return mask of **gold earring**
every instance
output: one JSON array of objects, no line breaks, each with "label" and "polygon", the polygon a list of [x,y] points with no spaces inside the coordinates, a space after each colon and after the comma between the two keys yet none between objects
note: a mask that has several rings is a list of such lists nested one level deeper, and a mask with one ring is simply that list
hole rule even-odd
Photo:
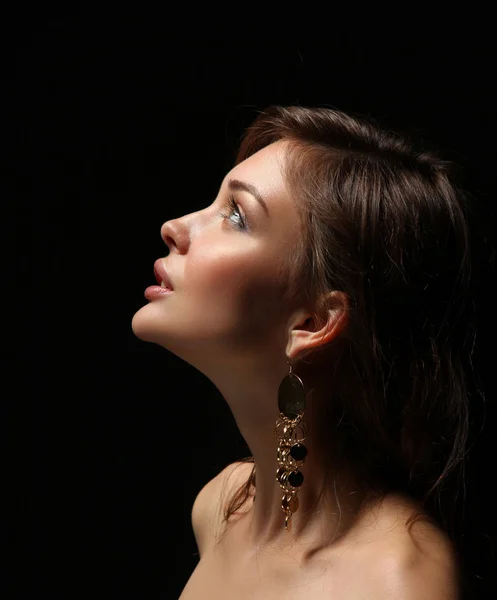
[{"label": "gold earring", "polygon": [[[305,478],[300,470],[305,461],[307,454],[307,447],[302,443],[306,440],[307,426],[302,419],[306,404],[306,395],[303,381],[292,370],[292,366],[287,359],[290,368],[289,373],[285,376],[280,384],[278,392],[278,405],[280,412],[280,416],[277,421],[274,432],[278,441],[277,458],[278,467],[276,473],[276,479],[284,491],[281,507],[285,516],[285,530],[290,530],[292,513],[298,511],[299,505],[298,492]],[[299,429],[303,437],[296,436]]]}]

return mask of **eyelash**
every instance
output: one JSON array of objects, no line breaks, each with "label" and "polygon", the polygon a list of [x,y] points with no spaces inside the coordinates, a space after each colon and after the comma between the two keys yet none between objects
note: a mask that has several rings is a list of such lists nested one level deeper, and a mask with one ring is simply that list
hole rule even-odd
[{"label": "eyelash", "polygon": [[[247,225],[245,220],[242,216],[236,203],[233,196],[229,196],[229,200],[226,207],[231,209],[232,212],[235,211],[238,213],[240,220],[240,224],[234,224],[234,227],[241,230],[247,230]],[[220,213],[220,216],[224,219],[228,219],[231,213],[227,215],[227,214]]]}]

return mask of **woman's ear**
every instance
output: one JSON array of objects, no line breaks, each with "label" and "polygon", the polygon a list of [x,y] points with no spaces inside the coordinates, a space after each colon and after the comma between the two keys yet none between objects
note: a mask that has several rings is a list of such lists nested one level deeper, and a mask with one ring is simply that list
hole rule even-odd
[{"label": "woman's ear", "polygon": [[320,317],[314,314],[304,314],[297,322],[290,333],[290,346],[287,350],[287,355],[290,360],[300,355],[306,355],[311,351],[319,348],[323,349],[342,334],[348,324],[349,310],[348,296],[344,293],[335,291],[329,294],[324,316]]}]

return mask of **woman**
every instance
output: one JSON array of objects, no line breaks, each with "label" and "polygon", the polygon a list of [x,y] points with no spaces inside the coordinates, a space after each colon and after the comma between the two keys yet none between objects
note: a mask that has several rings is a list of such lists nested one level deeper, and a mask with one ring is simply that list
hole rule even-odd
[{"label": "woman", "polygon": [[227,401],[252,455],[242,462],[231,464],[201,490],[193,505],[192,520],[201,558],[180,599],[218,598],[395,599],[459,599],[462,569],[449,527],[434,516],[442,482],[456,489],[467,437],[468,405],[466,373],[475,334],[472,304],[468,298],[470,263],[467,199],[452,181],[450,165],[430,152],[415,150],[408,141],[369,122],[326,108],[293,107],[273,107],[261,113],[245,134],[233,169],[225,176],[215,201],[204,209],[164,223],[160,233],[170,253],[155,263],[157,283],[145,292],[149,302],[133,316],[132,329],[139,338],[163,346],[208,376]]}]

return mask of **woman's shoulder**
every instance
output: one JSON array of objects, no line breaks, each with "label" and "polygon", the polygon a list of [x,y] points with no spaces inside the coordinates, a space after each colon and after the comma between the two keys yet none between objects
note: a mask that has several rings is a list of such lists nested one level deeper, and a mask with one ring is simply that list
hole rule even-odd
[{"label": "woman's shoulder", "polygon": [[254,465],[250,462],[237,461],[226,466],[216,475],[206,483],[198,493],[194,501],[191,513],[192,525],[200,555],[202,555],[212,539],[217,535],[218,529],[222,524],[222,514],[226,502],[233,492],[249,478]]},{"label": "woman's shoulder", "polygon": [[378,542],[383,542],[386,546],[395,547],[396,552],[402,547],[407,553],[415,550],[423,554],[444,553],[450,552],[453,548],[450,538],[440,527],[423,509],[421,505],[405,495],[395,494],[387,494],[379,503],[369,508],[360,523],[361,526],[357,528],[360,539],[364,548],[368,548],[370,542],[374,542],[374,548]]},{"label": "woman's shoulder", "polygon": [[[419,506],[408,498],[397,495],[389,495],[384,500],[375,517],[362,532],[358,556],[363,567],[368,565],[379,575],[379,581],[388,581],[390,577],[392,582],[397,581],[398,585],[408,589],[411,585],[427,591],[426,598],[432,598],[434,590],[442,590],[450,595],[440,597],[457,598],[458,576],[458,556],[452,541],[449,537]],[[409,523],[410,519],[416,515],[420,516]]]},{"label": "woman's shoulder", "polygon": [[254,462],[240,461],[236,461],[224,468],[219,475],[225,488],[229,494],[236,490],[241,485],[247,481],[254,467]]}]

